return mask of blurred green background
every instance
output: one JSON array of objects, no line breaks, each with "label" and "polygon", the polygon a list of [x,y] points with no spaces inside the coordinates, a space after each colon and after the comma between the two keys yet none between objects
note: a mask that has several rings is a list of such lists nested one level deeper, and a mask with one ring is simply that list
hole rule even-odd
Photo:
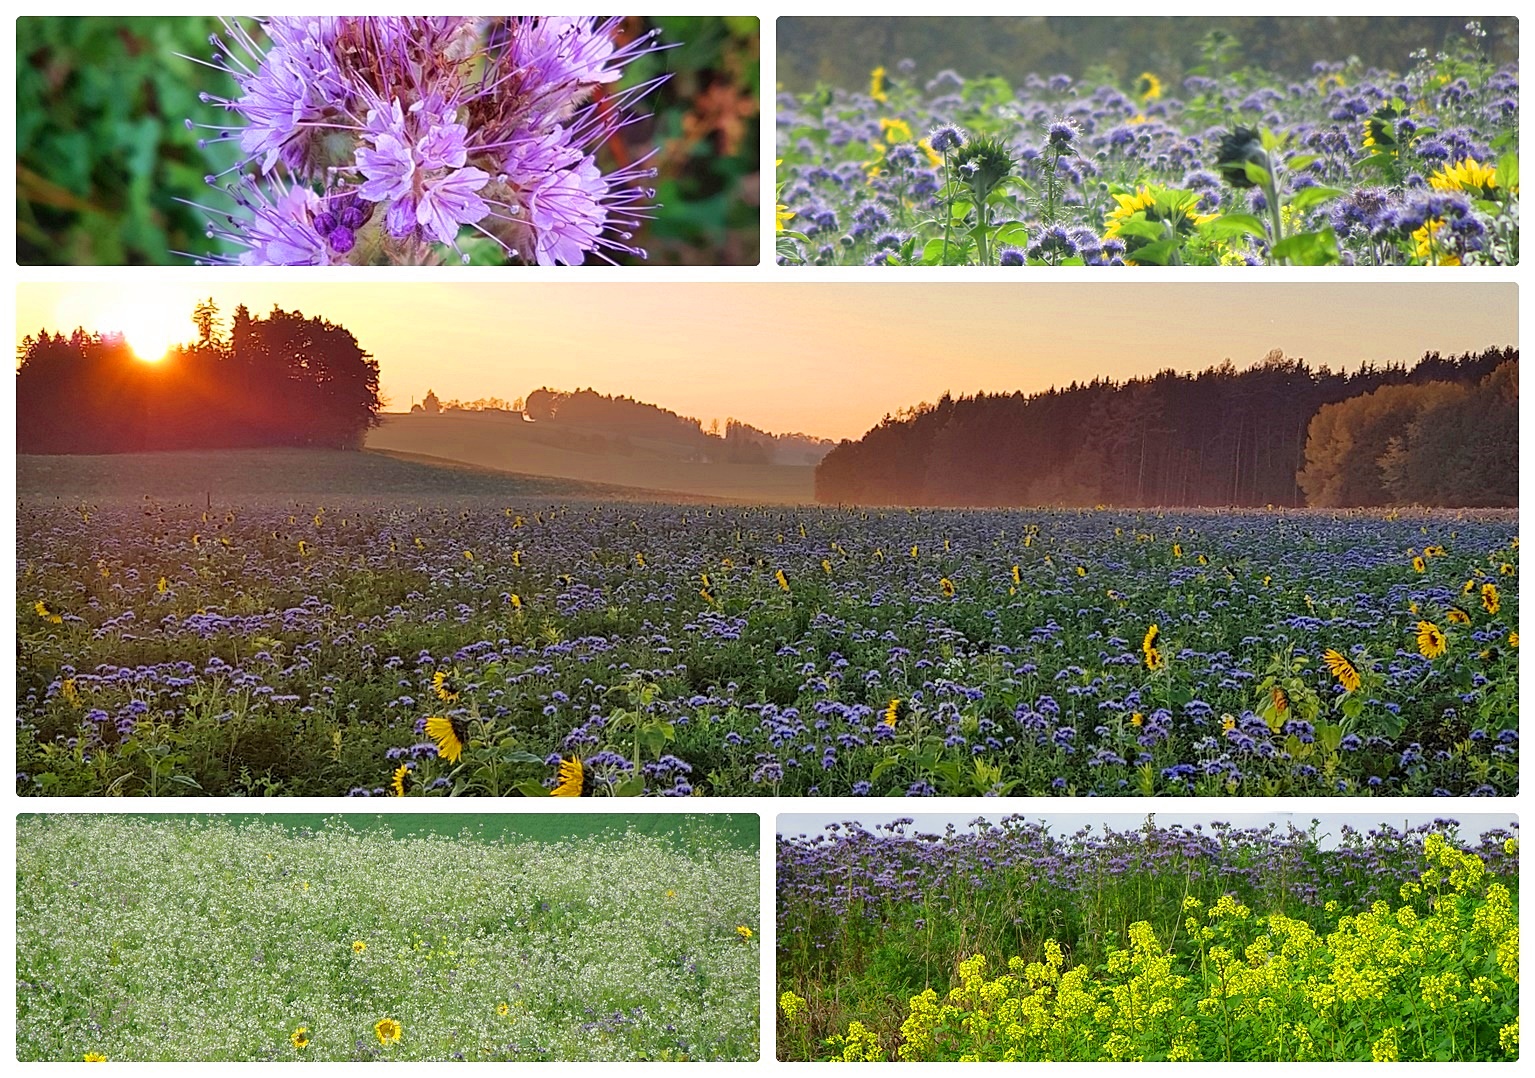
[{"label": "blurred green background", "polygon": [[[226,209],[227,199],[205,185],[203,176],[229,166],[237,155],[231,145],[200,149],[184,121],[218,122],[223,114],[197,100],[199,92],[233,93],[228,77],[177,56],[208,57],[215,18],[157,17],[26,17],[17,19],[17,262],[24,265],[187,264],[184,254],[208,253],[204,215],[178,198]],[[663,42],[681,44],[628,65],[625,85],[669,71],[672,79],[644,104],[654,117],[626,128],[622,145],[604,148],[605,168],[656,148],[658,216],[638,237],[651,265],[757,264],[759,256],[759,26],[756,17],[628,17],[624,30],[634,35],[658,26]]]},{"label": "blurred green background", "polygon": [[[1223,30],[1241,43],[1228,58],[1228,69],[1249,65],[1297,79],[1310,74],[1313,61],[1342,62],[1355,55],[1366,65],[1400,72],[1410,67],[1409,53],[1423,47],[1436,52],[1454,37],[1464,38],[1466,25],[1476,13],[1451,16],[1419,17],[1250,16],[1215,17],[784,17],[777,21],[778,78],[784,89],[802,93],[821,83],[851,89],[867,89],[871,68],[883,65],[894,75],[898,61],[909,57],[917,62],[916,76],[924,81],[948,67],[967,78],[997,74],[1017,84],[1026,74],[1112,77],[1122,83],[1150,70],[1171,87],[1203,62],[1200,43],[1211,30]],[[1501,17],[1479,19],[1488,36],[1481,43],[1494,62],[1513,61],[1517,55],[1517,19]]]}]

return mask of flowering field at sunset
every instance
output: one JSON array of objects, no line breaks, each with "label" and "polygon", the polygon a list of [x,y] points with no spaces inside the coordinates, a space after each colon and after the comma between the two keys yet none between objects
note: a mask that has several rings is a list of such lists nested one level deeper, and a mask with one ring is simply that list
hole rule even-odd
[{"label": "flowering field at sunset", "polygon": [[263,502],[210,509],[167,502],[19,506],[18,791],[24,794],[555,795],[1510,795],[1517,787],[1518,542],[1512,513],[1221,512],[787,509],[602,503],[525,504],[451,497],[389,501]]}]

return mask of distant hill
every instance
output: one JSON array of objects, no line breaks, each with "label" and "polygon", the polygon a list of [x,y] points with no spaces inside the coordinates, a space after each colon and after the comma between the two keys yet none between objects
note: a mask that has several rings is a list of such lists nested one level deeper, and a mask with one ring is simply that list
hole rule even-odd
[{"label": "distant hill", "polygon": [[385,414],[367,439],[366,448],[465,462],[483,468],[709,499],[783,504],[812,502],[814,466],[809,463],[768,463],[768,452],[739,454],[734,462],[724,452],[726,439],[708,436],[689,421],[648,405],[615,409],[637,421],[612,426],[588,421],[591,413],[583,399],[572,412],[578,421],[569,421],[563,409],[540,420],[525,419],[522,413],[504,410],[446,410],[435,413]]},{"label": "distant hill", "polygon": [[701,421],[631,397],[606,395],[587,388],[568,392],[544,387],[531,392],[520,407],[494,397],[462,404],[456,401],[441,402],[430,390],[422,404],[412,407],[412,414],[430,415],[469,412],[517,419],[519,410],[528,421],[580,429],[612,439],[639,439],[676,445],[689,457],[713,463],[796,465],[816,465],[836,444],[831,440],[798,433],[775,434],[730,418],[722,429],[705,430]]}]

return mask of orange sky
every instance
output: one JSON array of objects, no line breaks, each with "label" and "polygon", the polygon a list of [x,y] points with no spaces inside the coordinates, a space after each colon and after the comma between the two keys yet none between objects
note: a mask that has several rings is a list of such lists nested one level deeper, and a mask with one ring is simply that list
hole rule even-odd
[{"label": "orange sky", "polygon": [[1108,278],[1096,283],[771,283],[767,284],[455,283],[239,282],[214,273],[184,284],[30,284],[17,287],[17,331],[123,328],[142,351],[194,335],[189,315],[195,303],[211,295],[226,316],[242,301],[257,315],[277,304],[344,324],[379,361],[388,406],[402,411],[431,388],[442,398],[519,397],[542,385],[628,395],[704,420],[733,417],[774,432],[797,430],[828,437],[857,437],[888,413],[949,392],[1036,390],[1101,375],[1119,379],[1164,369],[1196,370],[1228,358],[1245,367],[1275,348],[1318,364],[1354,367],[1364,360],[1414,360],[1426,350],[1455,352],[1516,343],[1516,288],[1513,284],[1353,283],[1147,283]]}]

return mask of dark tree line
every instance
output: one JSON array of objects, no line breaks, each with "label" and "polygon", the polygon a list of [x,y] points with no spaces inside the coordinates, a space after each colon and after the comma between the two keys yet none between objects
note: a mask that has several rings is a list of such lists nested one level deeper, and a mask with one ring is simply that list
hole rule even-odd
[{"label": "dark tree line", "polygon": [[[778,20],[779,75],[786,89],[804,93],[820,82],[849,89],[867,88],[872,67],[883,66],[896,78],[902,58],[913,58],[920,83],[949,67],[968,79],[995,73],[1017,86],[1029,75],[1133,80],[1143,71],[1153,71],[1176,94],[1184,76],[1195,72],[1213,77],[1249,65],[1299,81],[1314,77],[1313,63],[1358,57],[1362,66],[1401,72],[1411,64],[1409,55],[1417,49],[1456,51],[1467,36],[1468,15],[1385,17],[1236,15],[1232,16],[1091,17],[1073,14],[1052,16],[786,17]],[[1496,63],[1513,61],[1518,56],[1518,22],[1512,17],[1481,19],[1488,36],[1475,44]],[[1224,34],[1223,64],[1211,66],[1207,47],[1211,33]]]},{"label": "dark tree line", "polygon": [[1455,507],[1513,507],[1518,502],[1518,365],[1510,359],[1477,383],[1437,382],[1388,386],[1321,408],[1310,424],[1305,465],[1298,477],[1311,506],[1433,505]]},{"label": "dark tree line", "polygon": [[[1512,365],[1500,392],[1516,386],[1517,349],[1497,349],[1451,357],[1429,352],[1416,364],[1367,365],[1352,374],[1314,367],[1275,351],[1254,367],[1240,371],[1229,361],[1193,375],[1170,370],[1122,383],[1101,379],[1027,396],[1022,393],[949,397],[888,417],[857,441],[843,441],[824,458],[816,472],[816,497],[823,502],[936,505],[1300,506],[1308,502],[1300,474],[1307,467],[1308,437],[1320,409],[1392,386],[1478,386],[1502,364]],[[1414,411],[1407,420],[1421,419],[1426,426],[1412,438],[1402,424],[1390,433],[1415,445],[1436,439],[1434,413]],[[1385,500],[1359,500],[1350,504],[1381,504],[1410,497],[1406,484],[1393,491],[1376,482]],[[1513,472],[1517,440],[1502,426],[1497,437],[1507,437],[1501,467]],[[1383,442],[1371,465],[1378,469],[1389,446]],[[1507,504],[1489,493],[1487,504]]]},{"label": "dark tree line", "polygon": [[228,335],[221,334],[217,309],[209,301],[193,312],[200,338],[153,363],[136,356],[122,337],[74,331],[70,336],[45,331],[26,337],[18,348],[17,395],[17,452],[44,454],[90,454],[172,449],[298,446],[359,449],[380,408],[378,365],[345,327],[275,307],[267,316],[254,319],[243,305],[236,309]]}]

